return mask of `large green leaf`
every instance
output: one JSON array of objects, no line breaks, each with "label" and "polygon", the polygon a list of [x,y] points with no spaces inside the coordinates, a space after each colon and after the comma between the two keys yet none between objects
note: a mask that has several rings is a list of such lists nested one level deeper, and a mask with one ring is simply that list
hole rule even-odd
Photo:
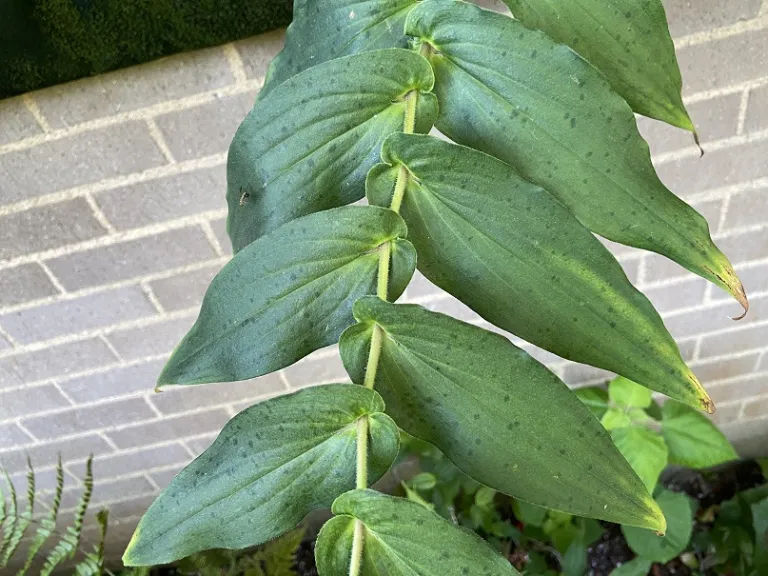
[{"label": "large green leaf", "polygon": [[285,222],[309,213],[355,202],[364,196],[364,179],[369,168],[377,162],[381,142],[390,133],[402,130],[406,108],[405,95],[414,90],[425,92],[418,99],[416,131],[429,131],[437,114],[435,95],[425,93],[432,88],[434,77],[429,63],[416,53],[401,48],[363,53],[320,64],[286,81],[257,103],[238,130],[230,147],[227,170],[228,231],[236,252]]},{"label": "large green leaf", "polygon": [[504,0],[516,18],[528,26],[542,30],[556,41],[568,45],[600,70],[618,93],[631,105],[635,112],[664,121],[687,130],[695,130],[681,98],[682,80],[664,9],[661,0],[646,0],[639,4],[637,0],[589,0],[585,1],[563,0]]},{"label": "large green leaf", "polygon": [[235,256],[213,280],[203,301],[201,312],[193,327],[177,347],[159,378],[158,384],[192,384],[244,380],[271,372],[289,365],[317,349],[335,343],[343,330],[353,322],[351,308],[355,298],[375,292],[379,257],[377,247],[392,240],[392,270],[390,280],[390,294],[394,300],[402,293],[414,272],[416,255],[412,245],[402,238],[406,235],[406,227],[400,216],[389,210],[376,207],[348,206],[313,214],[291,222],[253,243]]},{"label": "large green leaf", "polygon": [[634,114],[624,100],[615,93],[597,70],[565,46],[557,44],[540,32],[530,30],[514,19],[461,2],[423,2],[411,11],[406,22],[406,32],[433,45],[430,57],[436,76],[435,89],[441,109],[437,127],[455,141],[489,153],[511,164],[524,177],[556,195],[590,230],[614,241],[658,252],[731,292],[746,307],[746,295],[730,263],[712,242],[705,219],[662,185],[651,163],[648,146],[638,133]]},{"label": "large green leaf", "polygon": [[612,402],[621,407],[638,408],[646,409],[650,407],[652,402],[652,394],[649,389],[623,377],[617,377],[609,383],[609,396]]},{"label": "large green leaf", "polygon": [[373,168],[366,183],[370,202],[387,206],[401,165],[412,174],[401,209],[419,256],[418,267],[426,277],[467,304],[488,321],[562,357],[597,366],[625,376],[675,398],[710,409],[710,399],[681,357],[678,348],[650,303],[630,282],[610,252],[549,193],[521,179],[510,166],[481,152],[422,135],[395,134],[386,140],[381,153],[385,163]]},{"label": "large green leaf", "polygon": [[313,510],[329,506],[337,496],[354,487],[357,422],[361,417],[369,417],[369,472],[373,481],[381,477],[395,459],[399,446],[399,431],[393,421],[383,413],[384,403],[377,393],[356,385],[333,384],[304,390],[255,405],[238,414],[226,425],[213,445],[181,472],[144,515],[124,555],[126,565],[153,565],[167,563],[199,551],[214,548],[240,549],[265,542],[291,529]]},{"label": "large green leaf", "polygon": [[360,520],[365,528],[365,534],[361,576],[464,576],[468,575],[497,576],[511,576],[519,574],[511,564],[487,543],[472,532],[458,528],[423,506],[405,499],[392,497],[370,490],[355,490],[342,495],[333,504],[333,511],[337,516],[324,525],[318,537],[315,552],[319,576],[339,576],[349,574],[351,544],[355,521]]},{"label": "large green leaf", "polygon": [[678,402],[672,401],[667,401],[662,408],[662,433],[669,450],[670,461],[680,465],[695,468],[705,468],[718,465],[731,460],[737,459],[738,455],[728,440],[707,417]]},{"label": "large green leaf", "polygon": [[652,493],[660,475],[668,463],[668,452],[666,444],[660,434],[642,426],[630,426],[626,427],[616,428],[611,432],[616,446],[642,480],[648,491]]},{"label": "large green leaf", "polygon": [[387,411],[404,431],[435,445],[465,473],[481,483],[531,503],[574,514],[658,529],[664,524],[653,501],[638,478],[614,446],[610,437],[590,412],[556,376],[502,336],[414,305],[394,305],[371,296],[358,300],[353,309],[359,323],[346,330],[340,341],[341,358],[354,382],[363,381],[372,332],[377,324],[383,332],[376,386],[387,404]]},{"label": "large green leaf", "polygon": [[320,2],[313,0],[295,0],[293,10],[293,20],[286,33],[284,49],[272,60],[259,98],[262,98],[287,79],[308,68],[335,58],[371,50],[396,47],[405,47],[407,43],[404,31],[404,21],[409,10],[416,4],[416,0],[327,0]]},{"label": "large green leaf", "polygon": [[656,499],[667,520],[667,530],[665,536],[659,536],[650,531],[631,527],[623,526],[622,531],[631,549],[641,557],[654,562],[667,563],[685,550],[689,543],[693,527],[693,514],[688,497],[684,494],[661,490]]}]

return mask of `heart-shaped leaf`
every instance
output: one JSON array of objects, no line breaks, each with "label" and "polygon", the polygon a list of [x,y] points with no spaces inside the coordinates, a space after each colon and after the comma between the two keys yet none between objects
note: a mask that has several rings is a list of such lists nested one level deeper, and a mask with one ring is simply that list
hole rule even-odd
[{"label": "heart-shaped leaf", "polygon": [[258,95],[262,98],[287,79],[308,68],[339,57],[378,49],[399,47],[405,48],[407,43],[404,31],[404,22],[409,10],[416,4],[415,0],[325,0],[321,4],[315,0],[295,0],[293,8],[293,21],[287,29],[284,48],[274,59],[270,65],[264,86]]},{"label": "heart-shaped leaf", "polygon": [[392,260],[389,293],[394,300],[400,295],[411,278],[415,267],[416,254],[409,242],[402,239],[407,231],[402,218],[390,210],[376,207],[348,206],[315,214],[293,221],[253,243],[235,256],[213,280],[205,296],[199,318],[174,352],[159,378],[158,384],[193,384],[245,380],[277,370],[293,363],[317,349],[335,343],[343,330],[353,322],[351,307],[357,297],[375,292],[379,258],[378,247],[392,240]]},{"label": "heart-shaped leaf", "polygon": [[718,465],[731,460],[737,459],[738,455],[726,437],[707,417],[688,407],[678,402],[668,401],[662,406],[662,433],[668,447],[670,461],[676,464],[693,468],[705,468]]},{"label": "heart-shaped leaf", "polygon": [[679,350],[651,303],[634,288],[611,253],[550,194],[520,178],[509,165],[481,152],[423,135],[394,134],[386,140],[381,153],[385,163],[372,168],[366,184],[368,197],[372,204],[388,205],[401,165],[412,175],[400,210],[409,227],[409,238],[418,251],[418,268],[427,278],[471,307],[488,321],[562,357],[616,372],[682,401],[711,410],[711,400],[680,356]]},{"label": "heart-shaped leaf", "polygon": [[690,542],[693,526],[693,514],[688,497],[684,494],[661,490],[656,499],[667,520],[667,530],[664,536],[655,535],[652,531],[630,527],[623,526],[622,531],[631,549],[642,558],[663,564],[668,562],[683,552]]},{"label": "heart-shaped leaf", "polygon": [[373,481],[381,477],[396,458],[399,447],[399,431],[393,421],[383,413],[384,403],[377,393],[356,385],[335,384],[312,388],[269,400],[246,409],[228,423],[213,444],[178,475],[152,505],[139,524],[123,558],[126,565],[136,566],[164,564],[203,550],[214,548],[241,549],[268,541],[291,529],[311,511],[329,506],[337,496],[354,488],[357,422],[360,418],[369,417],[369,472]]},{"label": "heart-shaped leaf", "polygon": [[376,386],[387,404],[387,411],[404,431],[435,445],[466,474],[488,486],[534,504],[574,514],[658,529],[664,524],[653,501],[640,480],[614,446],[608,433],[562,381],[523,351],[499,335],[414,305],[395,305],[371,296],[356,301],[353,312],[359,323],[346,330],[340,341],[341,358],[354,382],[363,381],[372,332],[377,325],[382,332]]},{"label": "heart-shaped leaf", "polygon": [[649,148],[639,134],[633,112],[596,69],[566,46],[559,45],[539,31],[532,31],[514,19],[460,1],[421,2],[406,19],[406,32],[434,47],[429,58],[436,74],[435,91],[439,100],[440,116],[436,127],[457,142],[489,153],[511,164],[523,177],[553,193],[589,229],[613,241],[661,253],[730,292],[747,308],[744,290],[729,261],[712,242],[705,219],[671,192],[660,182],[651,163]]},{"label": "heart-shaped leaf", "polygon": [[608,2],[601,0],[576,1],[572,0],[504,0],[516,18],[528,26],[543,31],[554,40],[567,45],[588,60],[602,72],[615,90],[630,104],[635,112],[664,121],[687,130],[695,130],[683,103],[681,95],[682,80],[662,0],[645,0],[641,5],[635,0],[615,0]]},{"label": "heart-shaped leaf", "polygon": [[258,102],[238,130],[230,147],[227,170],[228,231],[236,252],[264,234],[293,219],[314,212],[355,202],[363,197],[365,176],[370,167],[378,161],[380,144],[388,134],[402,130],[406,108],[405,95],[414,90],[423,92],[419,98],[416,113],[416,131],[429,131],[436,117],[436,98],[430,93],[434,79],[430,65],[424,58],[409,50],[391,49],[364,53],[320,64],[286,81]]},{"label": "heart-shaped leaf", "polygon": [[612,436],[616,446],[642,480],[648,491],[652,493],[660,475],[668,463],[668,452],[667,447],[661,435],[642,426],[631,426],[627,427],[618,427],[612,430]]},{"label": "heart-shaped leaf", "polygon": [[488,576],[511,576],[519,574],[512,565],[487,543],[472,532],[458,528],[423,506],[405,499],[392,497],[370,490],[355,490],[342,495],[333,504],[333,512],[338,515],[323,526],[316,543],[315,554],[319,576],[337,576],[349,574],[352,540],[355,522],[362,522],[365,532],[361,576],[399,575],[428,576],[465,576],[469,574]]}]

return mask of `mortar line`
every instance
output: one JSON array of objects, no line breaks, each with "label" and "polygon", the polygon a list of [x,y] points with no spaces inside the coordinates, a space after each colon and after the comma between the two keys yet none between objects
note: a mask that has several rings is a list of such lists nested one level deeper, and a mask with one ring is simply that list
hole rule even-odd
[{"label": "mortar line", "polygon": [[[65,295],[69,294],[66,289],[59,280],[53,273],[48,266],[44,261],[41,260],[36,262],[42,269],[55,288],[59,291],[58,295],[51,296],[46,298],[46,300],[50,299],[52,303],[53,301],[59,301],[59,296]],[[0,307],[0,312],[4,311],[4,307]],[[22,305],[27,303],[21,303]]]},{"label": "mortar line", "polygon": [[751,89],[747,89],[742,92],[740,100],[737,123],[737,135],[741,135],[745,134],[745,127],[750,97],[751,97]]},{"label": "mortar line", "polygon": [[116,229],[108,219],[96,202],[92,194],[86,191],[83,196],[83,197],[90,208],[95,218],[108,234],[113,234],[118,233]]},{"label": "mortar line", "polygon": [[165,309],[150,286],[149,281],[143,279],[140,283],[140,287],[145,295],[156,310],[162,317],[168,315]]},{"label": "mortar line", "polygon": [[51,132],[51,128],[38,106],[30,94],[27,93],[22,96],[22,100],[27,110],[31,113],[39,127],[40,127],[44,134],[47,134]]},{"label": "mortar line", "polygon": [[222,46],[223,51],[226,57],[234,80],[236,85],[241,85],[247,83],[247,76],[242,59],[234,44],[233,43],[229,43]]},{"label": "mortar line", "polygon": [[216,254],[221,257],[226,255],[211,225],[210,220],[206,220],[202,222],[201,221],[200,225],[208,241]]},{"label": "mortar line", "polygon": [[745,32],[758,31],[768,28],[768,15],[761,12],[757,17],[751,20],[738,22],[734,24],[712,30],[708,30],[680,37],[674,40],[676,50],[709,42],[724,39],[745,33]]},{"label": "mortar line", "polygon": [[125,362],[118,350],[114,346],[106,337],[105,334],[100,334],[99,339],[106,345],[109,350],[115,357],[121,366],[125,364]]},{"label": "mortar line", "polygon": [[[768,129],[752,133],[733,136],[707,143],[705,152],[710,153],[745,144],[748,144],[768,139]],[[653,159],[654,166],[659,166],[679,160],[698,157],[701,153],[697,147],[687,147],[682,149],[666,153],[656,155]]]},{"label": "mortar line", "polygon": [[729,95],[747,90],[753,90],[768,85],[768,76],[742,81],[726,86],[691,93],[683,96],[683,100],[686,105],[708,100],[723,96]]},{"label": "mortar line", "polygon": [[165,139],[154,118],[149,118],[145,120],[150,136],[157,146],[168,164],[175,164],[176,161]]}]

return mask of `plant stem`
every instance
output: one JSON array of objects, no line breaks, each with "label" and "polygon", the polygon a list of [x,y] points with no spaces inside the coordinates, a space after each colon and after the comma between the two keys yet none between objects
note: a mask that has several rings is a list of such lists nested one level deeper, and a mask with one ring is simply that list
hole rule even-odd
[{"label": "plant stem", "polygon": [[[357,421],[357,432],[356,489],[367,489],[369,417],[365,415]],[[383,338],[383,329],[376,323],[372,329],[371,342],[364,380],[364,386],[369,389],[374,389]],[[377,296],[383,300],[387,300],[392,245],[389,241],[379,246],[379,262],[377,284]],[[355,520],[349,576],[360,576],[365,536],[365,528],[361,520]],[[413,90],[405,96],[404,133],[413,133],[415,128],[416,113],[418,98],[418,90]],[[409,172],[401,165],[397,178],[390,209],[399,213],[408,183]]]}]

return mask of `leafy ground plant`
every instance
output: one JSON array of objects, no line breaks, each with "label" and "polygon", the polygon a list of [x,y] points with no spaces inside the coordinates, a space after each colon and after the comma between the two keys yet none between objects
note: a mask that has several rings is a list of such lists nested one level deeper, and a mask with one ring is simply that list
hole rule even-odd
[{"label": "leafy ground plant", "polygon": [[[502,336],[413,305],[396,304],[416,269],[497,327],[570,360],[605,368],[697,409],[715,409],[649,301],[631,285],[618,263],[595,236],[658,252],[727,290],[747,309],[746,295],[728,260],[712,242],[705,220],[660,183],[636,126],[634,111],[693,129],[680,99],[680,75],[660,0],[618,0],[607,10],[602,2],[550,1],[546,13],[509,0],[517,19],[454,0],[297,0],[285,47],[271,65],[262,93],[230,145],[227,170],[228,230],[236,254],[209,286],[199,317],[159,377],[158,385],[189,385],[250,379],[287,367],[321,347],[337,344],[353,384],[334,384],[307,389],[255,405],[232,418],[213,445],[178,476],[144,516],[123,558],[129,566],[170,562],[207,548],[242,548],[270,540],[291,529],[313,509],[330,507],[335,515],[321,530],[315,552],[321,576],[392,574],[515,574],[515,569],[488,544],[418,504],[370,490],[398,456],[399,428],[437,447],[467,475],[486,487],[550,509],[663,533],[667,527],[662,510],[596,418],[556,376]],[[452,141],[427,135],[435,127]],[[349,206],[366,196],[369,206]]]}]

